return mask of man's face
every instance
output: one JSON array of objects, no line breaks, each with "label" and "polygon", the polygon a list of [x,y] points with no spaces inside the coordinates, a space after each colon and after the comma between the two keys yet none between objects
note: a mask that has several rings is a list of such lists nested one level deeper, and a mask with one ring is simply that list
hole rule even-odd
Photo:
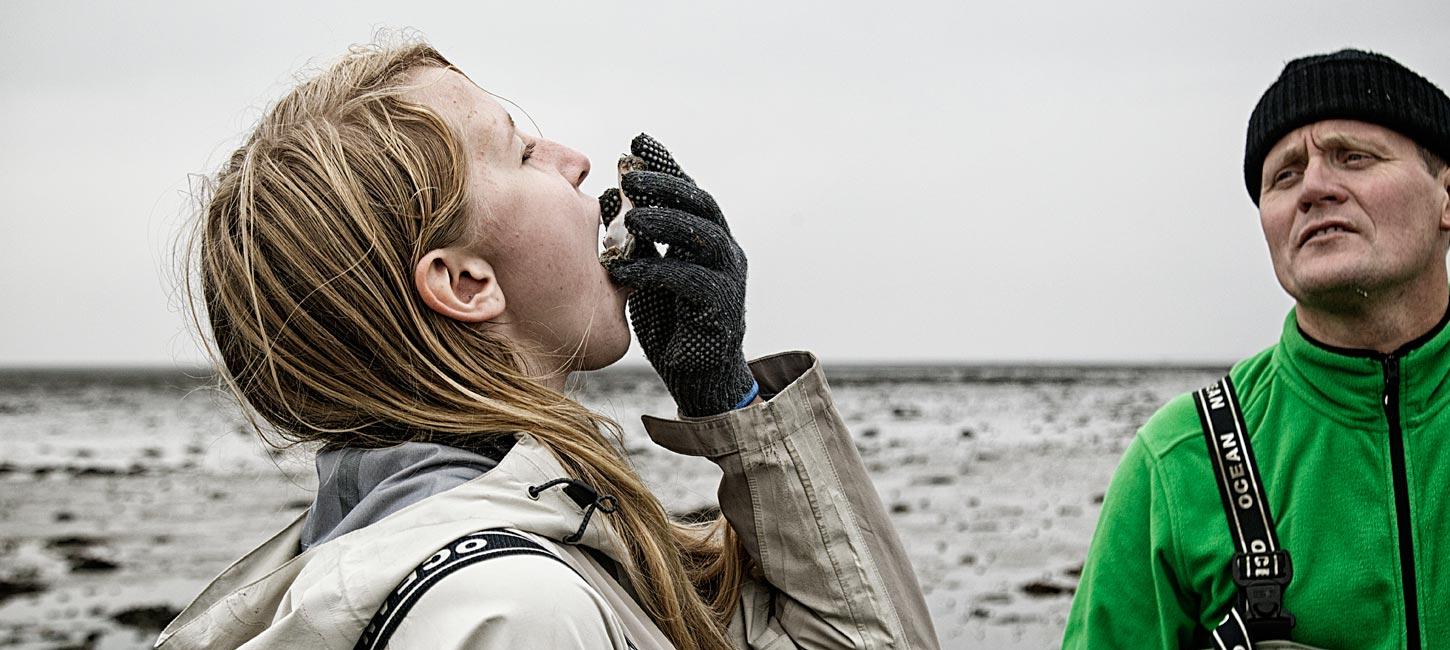
[{"label": "man's face", "polygon": [[1450,170],[1432,177],[1412,140],[1391,130],[1368,123],[1348,120],[1327,120],[1303,126],[1283,137],[1269,152],[1264,162],[1260,200],[1261,223],[1278,279],[1287,292],[1302,304],[1332,303],[1354,294],[1383,293],[1429,281],[1443,282],[1447,244],[1450,240],[1450,195],[1446,188]]}]

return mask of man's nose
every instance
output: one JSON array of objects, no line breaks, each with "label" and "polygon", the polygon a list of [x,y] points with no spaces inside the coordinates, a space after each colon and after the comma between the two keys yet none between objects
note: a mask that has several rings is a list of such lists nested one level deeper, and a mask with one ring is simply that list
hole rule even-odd
[{"label": "man's nose", "polygon": [[1304,176],[1300,185],[1300,194],[1298,198],[1300,212],[1308,213],[1317,206],[1331,205],[1343,202],[1348,198],[1337,172],[1324,157],[1314,156],[1308,161],[1303,172]]},{"label": "man's nose", "polygon": [[587,177],[591,168],[589,160],[585,155],[564,145],[550,141],[544,141],[551,155],[551,159],[561,175],[568,179],[573,186],[579,187]]}]

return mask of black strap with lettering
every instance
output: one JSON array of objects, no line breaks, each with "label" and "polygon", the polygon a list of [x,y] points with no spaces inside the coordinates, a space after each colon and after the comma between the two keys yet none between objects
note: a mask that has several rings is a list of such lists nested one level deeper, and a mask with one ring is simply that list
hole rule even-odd
[{"label": "black strap with lettering", "polygon": [[468,534],[451,542],[435,553],[408,574],[386,599],[364,630],[353,650],[377,650],[386,647],[392,635],[411,608],[428,588],[447,575],[472,564],[495,557],[509,555],[530,554],[553,558],[573,570],[562,558],[533,541],[517,533],[500,529],[489,529]]},{"label": "black strap with lettering", "polygon": [[1289,639],[1296,620],[1283,606],[1284,592],[1292,579],[1292,565],[1288,551],[1280,548],[1259,470],[1248,440],[1247,430],[1231,380],[1224,378],[1196,392],[1194,397],[1230,533],[1236,548],[1231,567],[1232,579],[1239,588],[1234,608],[1212,633],[1215,644],[1223,650],[1251,649],[1253,640]]}]

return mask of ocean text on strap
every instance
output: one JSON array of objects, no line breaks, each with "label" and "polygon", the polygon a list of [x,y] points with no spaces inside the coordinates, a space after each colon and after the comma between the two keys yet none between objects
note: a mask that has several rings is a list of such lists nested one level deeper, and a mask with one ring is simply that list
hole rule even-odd
[{"label": "ocean text on strap", "polygon": [[1295,619],[1283,606],[1283,593],[1292,578],[1292,565],[1288,552],[1280,547],[1259,470],[1248,440],[1248,432],[1232,382],[1227,376],[1196,392],[1194,396],[1229,530],[1235,546],[1231,569],[1233,579],[1239,590],[1233,609],[1212,633],[1215,642],[1222,650],[1251,649],[1255,640],[1288,639]]}]

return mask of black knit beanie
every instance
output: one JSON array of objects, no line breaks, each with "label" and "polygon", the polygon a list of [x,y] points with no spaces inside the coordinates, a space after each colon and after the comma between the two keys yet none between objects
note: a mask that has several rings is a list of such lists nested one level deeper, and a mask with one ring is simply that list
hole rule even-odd
[{"label": "black knit beanie", "polygon": [[1450,98],[1434,84],[1390,58],[1381,54],[1345,48],[1335,53],[1303,57],[1289,62],[1278,79],[1264,94],[1250,117],[1245,148],[1244,175],[1249,194],[1257,206],[1259,199],[1263,162],[1268,152],[1283,136],[1304,125],[1327,119],[1351,119],[1375,124],[1397,131],[1450,163]]}]

